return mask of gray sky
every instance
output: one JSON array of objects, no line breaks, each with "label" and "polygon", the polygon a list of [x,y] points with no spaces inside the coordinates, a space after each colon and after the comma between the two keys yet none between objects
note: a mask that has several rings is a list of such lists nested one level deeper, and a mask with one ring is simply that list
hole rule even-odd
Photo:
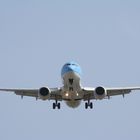
[{"label": "gray sky", "polygon": [[[136,0],[119,0],[115,1],[107,0],[106,1],[100,0],[96,1],[90,0],[70,0],[72,1],[60,0],[41,1],[29,0],[20,1],[12,0],[1,0],[0,3],[0,88],[39,88],[43,86],[47,86],[52,87],[61,86],[61,80],[60,73],[62,65],[66,62],[72,60],[76,61],[81,65],[83,72],[82,81],[82,85],[87,86],[97,86],[102,85],[106,87],[135,86],[140,86],[140,10],[140,1]],[[20,100],[20,97],[15,95],[1,92],[0,95],[0,139],[4,140],[47,139],[58,139],[65,140],[78,139],[82,140],[89,139],[102,139],[115,140],[122,139],[133,140],[131,139],[140,140],[140,92],[134,92],[134,94],[127,95],[125,99],[120,96],[111,98],[113,100],[94,101],[94,110],[84,110],[84,103],[77,109],[68,108],[63,102],[61,110],[52,110],[52,102],[37,101],[33,98],[29,98],[25,97],[24,100]]]}]

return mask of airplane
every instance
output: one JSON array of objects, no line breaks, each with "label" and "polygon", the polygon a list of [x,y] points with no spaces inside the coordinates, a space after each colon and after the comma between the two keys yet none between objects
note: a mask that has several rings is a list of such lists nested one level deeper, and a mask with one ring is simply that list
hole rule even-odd
[{"label": "airplane", "polygon": [[83,87],[81,84],[81,79],[82,71],[80,65],[75,62],[72,61],[67,63],[62,67],[61,74],[63,85],[62,87],[54,88],[42,87],[38,89],[0,89],[0,91],[10,92],[14,92],[16,95],[20,95],[23,99],[23,96],[27,96],[34,97],[37,99],[40,99],[45,101],[48,100],[54,100],[53,107],[53,109],[60,109],[61,107],[60,101],[65,101],[66,105],[72,108],[76,108],[80,106],[81,102],[81,101],[85,101],[85,109],[91,108],[90,109],[94,108],[93,107],[93,104],[91,100],[95,100],[110,99],[111,96],[120,95],[122,95],[124,98],[124,95],[136,90],[140,90],[140,87],[135,87],[115,88],[106,88],[101,86],[95,87],[97,88],[89,87]]}]

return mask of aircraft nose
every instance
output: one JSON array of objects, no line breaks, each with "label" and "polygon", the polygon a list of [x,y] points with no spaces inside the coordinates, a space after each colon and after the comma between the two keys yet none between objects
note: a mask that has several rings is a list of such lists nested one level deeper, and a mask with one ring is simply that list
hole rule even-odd
[{"label": "aircraft nose", "polygon": [[62,68],[61,72],[61,76],[62,76],[66,73],[71,71],[72,72],[79,74],[81,77],[81,69],[79,65],[78,64],[74,64],[69,63],[65,64]]},{"label": "aircraft nose", "polygon": [[73,71],[74,70],[73,66],[70,65],[66,68],[70,71]]}]

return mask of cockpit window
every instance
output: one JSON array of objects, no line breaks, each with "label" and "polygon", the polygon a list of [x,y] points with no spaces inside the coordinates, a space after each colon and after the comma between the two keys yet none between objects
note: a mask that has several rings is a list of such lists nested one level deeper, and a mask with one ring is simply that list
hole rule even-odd
[{"label": "cockpit window", "polygon": [[66,63],[66,66],[71,66],[69,65],[77,66],[77,64],[73,63]]}]

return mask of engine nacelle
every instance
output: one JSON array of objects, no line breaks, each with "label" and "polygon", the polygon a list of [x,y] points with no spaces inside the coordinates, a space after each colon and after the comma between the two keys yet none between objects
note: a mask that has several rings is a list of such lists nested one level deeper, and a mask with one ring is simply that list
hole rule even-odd
[{"label": "engine nacelle", "polygon": [[41,87],[43,88],[40,88],[38,93],[40,98],[40,99],[45,100],[49,99],[50,93],[51,92],[49,88],[45,87]]},{"label": "engine nacelle", "polygon": [[101,87],[97,87],[95,90],[95,94],[94,92],[95,98],[96,99],[97,99],[101,100],[105,98],[107,94],[106,89],[100,86]]}]

